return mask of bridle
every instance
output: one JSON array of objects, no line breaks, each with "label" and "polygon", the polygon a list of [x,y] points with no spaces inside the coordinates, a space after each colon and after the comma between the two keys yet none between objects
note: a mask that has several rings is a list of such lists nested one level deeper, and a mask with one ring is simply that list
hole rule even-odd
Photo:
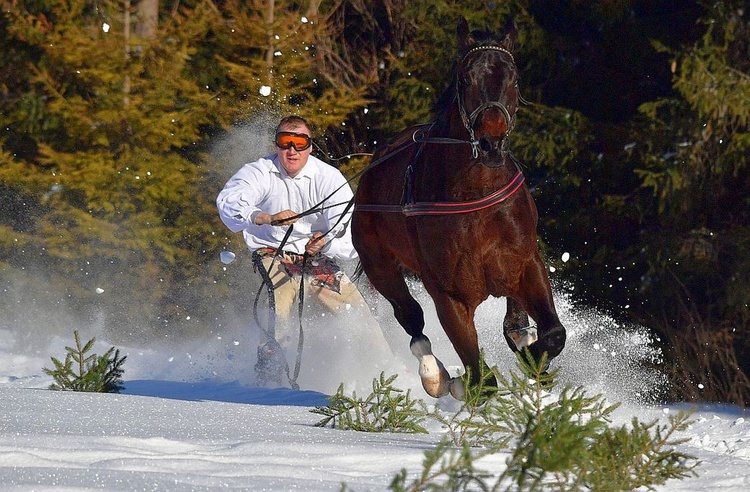
[{"label": "bridle", "polygon": [[[487,101],[482,103],[468,115],[461,94],[461,79],[457,75],[456,82],[456,97],[458,105],[459,113],[465,128],[469,133],[473,156],[475,159],[479,156],[480,144],[475,135],[474,128],[477,119],[482,112],[487,109],[493,107],[499,108],[507,122],[507,130],[502,141],[500,151],[504,156],[509,150],[509,136],[515,125],[515,111],[512,116],[506,105],[499,101]],[[514,57],[511,52],[504,48],[496,45],[483,45],[471,49],[462,57],[460,63],[463,64],[470,55],[480,51],[496,51],[509,56],[512,64],[515,65]]]},{"label": "bridle", "polygon": [[[447,137],[429,137],[430,130],[434,127],[434,123],[427,125],[426,130],[417,129],[412,136],[413,143],[402,146],[372,162],[362,173],[414,144],[418,143],[419,147],[411,162],[416,160],[426,144],[471,144],[473,159],[479,158],[480,143],[475,134],[474,127],[477,119],[484,110],[494,107],[499,108],[506,120],[507,129],[500,146],[500,151],[503,161],[509,156],[516,168],[516,173],[505,186],[493,193],[475,200],[460,202],[414,202],[412,192],[414,167],[410,163],[407,167],[401,205],[383,204],[357,204],[356,210],[375,212],[398,212],[407,216],[426,215],[441,215],[471,213],[488,208],[508,200],[521,188],[525,181],[520,163],[511,153],[509,147],[509,136],[515,125],[515,110],[512,115],[506,105],[499,101],[490,100],[482,103],[468,115],[461,94],[461,78],[456,74],[456,99],[460,116],[464,126],[470,136],[469,141]],[[460,59],[460,64],[464,64],[469,56],[480,51],[492,51],[507,55],[514,67],[515,62],[511,52],[499,45],[482,45],[471,49]]]},{"label": "bridle", "polygon": [[[319,203],[294,217],[298,218],[319,212],[325,209],[346,204],[347,206],[340,216],[339,221],[330,229],[333,230],[354,205],[354,200],[327,206],[322,205],[341,188],[376,166],[415,145],[419,145],[417,156],[426,144],[471,144],[474,159],[479,156],[480,144],[476,138],[473,128],[479,115],[488,108],[495,107],[500,109],[506,120],[508,128],[501,144],[501,153],[504,157],[509,154],[516,168],[516,173],[508,184],[499,190],[487,196],[469,202],[453,204],[411,201],[410,185],[413,166],[408,165],[404,198],[404,203],[398,205],[358,204],[356,209],[360,211],[395,212],[406,213],[410,215],[440,215],[472,212],[487,208],[507,200],[520,188],[524,181],[520,163],[509,151],[509,136],[515,125],[515,111],[513,115],[501,101],[488,101],[481,104],[468,115],[461,97],[460,78],[456,77],[456,97],[463,125],[470,135],[469,141],[447,137],[432,137],[427,135],[435,123],[428,124],[426,133],[422,128],[416,130],[412,136],[412,141],[399,147],[371,162],[368,166],[357,173]],[[510,57],[510,61],[515,67],[515,59],[510,51],[498,45],[483,45],[472,48],[461,58],[460,63],[464,63],[469,56],[477,52],[488,50],[504,54]],[[519,94],[519,101],[524,101]]]}]

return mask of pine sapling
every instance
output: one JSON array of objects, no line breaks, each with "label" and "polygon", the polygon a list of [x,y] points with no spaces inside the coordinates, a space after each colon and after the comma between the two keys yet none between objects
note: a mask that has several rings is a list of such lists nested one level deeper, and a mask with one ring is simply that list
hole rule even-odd
[{"label": "pine sapling", "polygon": [[89,354],[96,340],[92,338],[86,344],[82,344],[78,331],[74,331],[75,347],[66,346],[66,355],[64,363],[54,357],[50,357],[55,369],[43,368],[43,372],[53,377],[54,383],[50,385],[49,389],[71,391],[113,393],[119,393],[122,389],[123,364],[128,356],[120,356],[119,349],[112,347],[103,355]]},{"label": "pine sapling", "polygon": [[[504,417],[496,418],[508,414],[504,407],[507,403],[507,385],[498,372],[482,363],[479,383],[470,385],[471,375],[469,370],[461,377],[465,390],[464,398],[458,410],[451,414],[445,414],[439,410],[434,411],[429,415],[445,427],[454,446],[487,446],[497,450],[507,447],[510,436]],[[500,382],[499,386],[494,384],[495,379]]]},{"label": "pine sapling", "polygon": [[351,397],[344,395],[344,385],[340,385],[336,394],[329,397],[330,406],[319,406],[310,411],[326,417],[314,425],[324,427],[328,426],[342,430],[354,430],[368,432],[381,432],[385,431],[411,433],[428,433],[421,425],[427,413],[422,400],[412,400],[409,390],[405,392],[392,386],[397,376],[393,375],[387,378],[381,371],[379,379],[373,379],[373,392],[363,399],[357,397],[355,391]]},{"label": "pine sapling", "polygon": [[433,450],[425,451],[421,475],[410,482],[408,480],[408,472],[405,468],[395,475],[388,489],[395,492],[413,492],[429,490],[440,491],[489,490],[486,481],[492,478],[491,474],[475,468],[474,463],[477,459],[492,454],[491,451],[472,452],[468,443],[464,443],[459,449],[454,448],[448,439],[442,439]]},{"label": "pine sapling", "polygon": [[[461,406],[461,417],[438,418],[448,429],[448,434],[434,450],[425,452],[422,473],[411,481],[407,481],[408,473],[404,469],[392,479],[390,490],[399,491],[444,490],[502,490],[525,491],[548,490],[592,490],[611,491],[632,490],[640,487],[649,488],[675,478],[681,479],[691,475],[697,463],[694,457],[675,451],[674,447],[682,441],[674,438],[675,433],[686,428],[689,416],[684,413],[671,417],[668,425],[644,424],[634,419],[629,427],[613,427],[611,415],[618,405],[608,405],[601,394],[590,398],[581,387],[566,387],[556,391],[556,371],[547,372],[546,358],[536,361],[526,353],[518,356],[519,371],[512,371],[507,379],[492,368],[498,385],[492,397],[482,400],[473,391],[487,392],[481,385],[467,388],[467,400],[473,404]],[[476,460],[501,452],[510,454],[502,471],[480,470],[475,466]],[[489,375],[483,374],[481,380],[486,381]]]}]

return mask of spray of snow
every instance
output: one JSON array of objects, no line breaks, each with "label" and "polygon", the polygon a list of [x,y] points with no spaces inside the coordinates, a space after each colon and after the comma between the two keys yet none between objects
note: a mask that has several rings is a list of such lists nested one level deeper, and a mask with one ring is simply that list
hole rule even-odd
[{"label": "spray of snow", "polygon": [[[555,304],[560,318],[567,331],[567,342],[564,350],[552,363],[552,367],[559,369],[559,381],[561,385],[584,386],[589,394],[603,394],[609,401],[638,404],[655,403],[667,383],[665,378],[658,370],[658,365],[662,362],[661,353],[654,346],[654,338],[645,327],[620,323],[609,316],[594,309],[584,309],[573,305],[569,295],[558,288],[555,294]],[[502,321],[505,314],[505,299],[490,298],[478,307],[475,320],[481,345],[490,364],[496,364],[501,371],[508,371],[515,368],[516,361],[502,334]]]},{"label": "spray of snow", "polygon": [[[299,382],[301,388],[332,394],[342,382],[348,390],[367,394],[374,379],[383,371],[386,375],[398,374],[397,386],[423,394],[417,373],[417,362],[409,350],[409,337],[394,319],[390,305],[378,294],[360,285],[392,352],[391,357],[374,350],[366,331],[369,318],[352,311],[333,316],[310,305],[304,308],[304,344]],[[655,368],[662,361],[647,330],[642,327],[622,324],[595,310],[574,307],[568,296],[558,287],[556,297],[557,310],[568,331],[567,347],[552,364],[560,368],[561,383],[584,385],[589,392],[602,393],[610,400],[637,403],[651,401],[667,383]],[[129,380],[143,379],[190,382],[198,381],[235,382],[249,386],[255,385],[254,371],[261,329],[252,321],[250,305],[236,307],[236,313],[187,337],[174,336],[169,332],[162,338],[144,340],[143,346],[118,346],[127,357],[125,378]],[[98,337],[97,353],[103,353],[111,344],[107,335],[129,328],[125,319],[122,327],[105,326],[104,318],[80,319],[59,300],[64,296],[52,293],[45,296],[31,286],[25,287],[22,279],[9,279],[5,287],[6,322],[0,324],[0,344],[4,357],[0,358],[0,372],[16,378],[30,378],[29,384],[46,385],[39,378],[39,371],[27,374],[13,371],[11,367],[30,367],[33,360],[41,367],[51,367],[49,356],[63,358],[73,329],[78,329],[85,340]],[[278,120],[275,114],[267,113],[252,118],[217,140],[211,152],[214,169],[228,179],[244,163],[273,152],[270,136]],[[502,320],[505,313],[505,299],[490,298],[478,307],[475,319],[481,345],[489,362],[505,372],[515,368],[515,359],[502,334]],[[425,311],[425,334],[431,339],[435,355],[442,360],[453,376],[463,372],[462,364],[440,326],[432,301],[418,281],[409,282],[410,289]],[[212,259],[227,269],[247,269],[249,299],[254,295],[258,284],[250,285],[252,274],[240,257],[248,251],[225,252]],[[295,311],[290,322],[292,336],[286,358],[292,371],[296,361],[298,324]],[[220,302],[219,294],[205,302]],[[349,274],[352,265],[344,267]],[[566,253],[563,262],[571,257]]]},{"label": "spray of snow", "polygon": [[[397,386],[424,397],[417,373],[417,362],[408,349],[409,337],[394,319],[390,305],[375,292],[367,296],[373,314],[388,341],[393,357],[374,350],[364,329],[367,318],[353,311],[334,316],[320,309],[311,301],[304,309],[304,342],[299,383],[301,388],[333,394],[342,382],[347,391],[368,394],[373,379],[381,373],[398,375]],[[653,346],[651,335],[642,327],[622,324],[595,310],[575,308],[566,295],[558,293],[555,301],[562,321],[569,333],[565,351],[552,362],[559,370],[560,383],[576,386],[583,385],[590,394],[602,393],[609,401],[640,404],[653,402],[667,382],[656,368],[661,361],[660,353]],[[260,331],[247,310],[247,316],[219,329],[206,330],[206,336],[177,341],[174,337],[142,347],[118,347],[127,357],[125,379],[223,383],[235,381],[244,386],[255,386],[255,366]],[[71,344],[70,331],[61,332],[54,319],[59,317],[55,311],[37,312],[19,305],[23,312],[18,318],[27,317],[36,327],[31,333],[20,325],[15,329],[0,329],[0,345],[4,354],[0,361],[0,374],[11,374],[14,379],[28,379],[26,386],[44,387],[50,382],[39,375],[41,367],[52,367],[49,357],[65,358],[64,346]],[[505,313],[505,299],[490,298],[477,308],[476,322],[480,343],[489,362],[505,372],[515,369],[515,358],[501,334],[502,320]],[[441,328],[431,299],[417,282],[413,282],[410,289],[425,310],[425,334],[431,338],[434,352],[454,376],[463,372],[461,362]],[[97,336],[96,352],[101,354],[111,345],[103,328],[95,320],[73,322],[67,326],[79,326],[82,339]],[[295,311],[290,320],[291,338],[287,355],[290,370],[294,368],[297,352],[298,319]]]}]

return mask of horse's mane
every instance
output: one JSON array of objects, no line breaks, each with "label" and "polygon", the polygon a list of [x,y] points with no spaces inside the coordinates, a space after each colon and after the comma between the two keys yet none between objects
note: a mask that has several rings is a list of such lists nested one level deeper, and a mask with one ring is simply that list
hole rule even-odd
[{"label": "horse's mane", "polygon": [[450,109],[456,97],[457,73],[457,63],[454,61],[452,72],[452,80],[433,106],[433,117],[436,124],[436,128],[441,130],[446,127],[450,113]]},{"label": "horse's mane", "polygon": [[457,82],[458,61],[462,59],[470,50],[479,46],[492,45],[497,45],[502,42],[503,36],[488,30],[476,30],[471,32],[471,36],[475,42],[471,45],[460,51],[454,60],[452,68],[452,78],[449,84],[437,100],[432,109],[433,117],[437,129],[442,130],[447,126],[451,108],[457,94],[456,88]]}]

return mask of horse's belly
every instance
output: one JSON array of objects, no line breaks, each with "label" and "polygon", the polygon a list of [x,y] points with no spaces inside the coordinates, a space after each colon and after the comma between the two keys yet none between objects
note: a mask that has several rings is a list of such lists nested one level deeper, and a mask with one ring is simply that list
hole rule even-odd
[{"label": "horse's belly", "polygon": [[474,228],[455,223],[450,227],[442,227],[424,221],[418,231],[418,252],[413,254],[418,262],[423,273],[422,277],[429,274],[434,281],[442,285],[444,290],[462,292],[471,291],[483,299],[490,295],[497,297],[511,296],[518,291],[519,280],[528,262],[536,253],[536,243],[530,241],[528,237],[515,237],[506,241],[497,239],[498,235],[492,235],[492,228]]}]

